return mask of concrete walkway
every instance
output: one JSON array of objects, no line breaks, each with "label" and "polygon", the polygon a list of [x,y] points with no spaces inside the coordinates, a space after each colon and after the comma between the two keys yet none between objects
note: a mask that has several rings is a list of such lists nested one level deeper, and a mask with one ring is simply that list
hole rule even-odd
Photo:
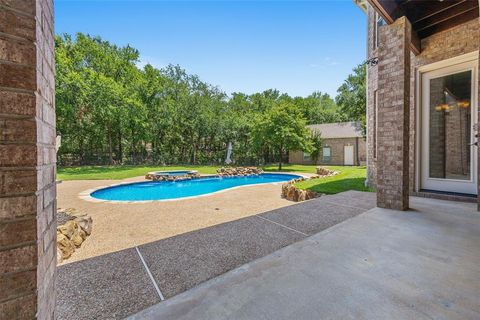
[{"label": "concrete walkway", "polygon": [[[63,265],[58,268],[57,285],[57,315],[59,319],[121,319],[164,300],[168,299],[246,263],[265,256],[273,252],[360,214],[374,207],[375,194],[353,191],[333,196],[326,196],[263,213],[144,244],[119,251]],[[230,210],[224,210],[223,214],[228,215]],[[161,222],[160,216],[156,218]]]},{"label": "concrete walkway", "polygon": [[[316,319],[480,319],[480,215],[473,204],[456,203],[429,199],[412,198],[410,212],[399,212],[376,208],[262,258],[242,266],[139,313],[130,319],[176,319],[214,320],[221,319],[296,319],[301,320]],[[328,199],[333,203],[337,202],[355,207],[363,201],[359,198],[357,202],[353,193],[349,199],[335,196]]]}]

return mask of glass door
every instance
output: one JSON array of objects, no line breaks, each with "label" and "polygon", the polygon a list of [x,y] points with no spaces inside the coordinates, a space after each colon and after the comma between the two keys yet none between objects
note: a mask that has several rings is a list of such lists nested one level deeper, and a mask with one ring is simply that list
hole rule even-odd
[{"label": "glass door", "polygon": [[477,194],[477,146],[473,145],[476,140],[474,126],[477,120],[476,106],[477,86],[477,73],[478,67],[476,61],[472,61],[440,69],[422,74],[422,115],[421,130],[422,134],[421,147],[421,189],[470,194]]}]

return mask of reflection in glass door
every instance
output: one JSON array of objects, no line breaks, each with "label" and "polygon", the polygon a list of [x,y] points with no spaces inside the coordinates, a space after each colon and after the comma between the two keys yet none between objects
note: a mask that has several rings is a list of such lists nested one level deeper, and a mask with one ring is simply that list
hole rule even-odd
[{"label": "reflection in glass door", "polygon": [[429,159],[430,163],[429,170],[429,176],[432,178],[470,180],[471,176],[471,149],[470,145],[471,127],[471,71],[467,71],[460,73],[441,77],[430,80],[430,98],[429,115],[430,119],[429,123],[430,137]]},{"label": "reflection in glass door", "polygon": [[472,144],[475,140],[472,128],[474,124],[474,81],[476,73],[474,64],[465,64],[434,71],[423,74],[422,87],[423,92],[422,119],[422,188],[426,189],[452,192],[476,194],[476,161],[474,155],[477,149]]}]

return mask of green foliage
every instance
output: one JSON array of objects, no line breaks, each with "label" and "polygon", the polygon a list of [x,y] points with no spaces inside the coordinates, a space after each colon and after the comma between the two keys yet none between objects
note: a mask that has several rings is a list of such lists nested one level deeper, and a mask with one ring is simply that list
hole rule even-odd
[{"label": "green foliage", "polygon": [[340,122],[345,121],[346,117],[341,113],[339,108],[335,102],[328,94],[319,92],[315,92],[305,98],[299,97],[294,98],[293,102],[301,109],[304,116],[307,120],[308,124],[314,124],[329,123]]},{"label": "green foliage", "polygon": [[[129,46],[118,46],[96,37],[79,33],[74,37],[64,35],[55,37],[56,63],[56,92],[57,128],[62,137],[62,145],[59,151],[59,165],[118,164],[219,164],[224,162],[229,141],[233,146],[233,161],[238,165],[269,163],[285,157],[290,149],[309,150],[316,144],[306,137],[305,124],[345,121],[355,116],[340,108],[328,94],[316,92],[307,97],[291,97],[275,89],[253,94],[234,93],[229,97],[217,87],[207,84],[178,66],[170,65],[158,70],[149,64],[139,69],[139,51]],[[347,102],[341,98],[342,106]]]},{"label": "green foliage", "polygon": [[281,101],[262,114],[257,116],[253,126],[251,135],[252,145],[256,151],[263,152],[270,149],[275,150],[278,156],[279,170],[282,169],[283,156],[289,152],[287,151],[302,150],[307,152],[311,151],[310,131],[306,126],[306,121],[297,106],[291,102]]},{"label": "green foliage", "polygon": [[312,148],[310,154],[310,159],[311,159],[313,163],[317,163],[319,159],[321,153],[323,141],[322,137],[320,132],[312,131],[311,134],[310,139],[312,144]]},{"label": "green foliage", "polygon": [[362,64],[353,69],[354,73],[349,75],[345,81],[337,91],[338,95],[336,98],[336,102],[340,108],[340,112],[347,118],[344,120],[361,121],[364,134],[365,134],[366,122],[366,65]]}]

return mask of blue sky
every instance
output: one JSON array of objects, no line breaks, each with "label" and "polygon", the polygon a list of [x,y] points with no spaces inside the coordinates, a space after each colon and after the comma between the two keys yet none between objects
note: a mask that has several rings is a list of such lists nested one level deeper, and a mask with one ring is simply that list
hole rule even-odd
[{"label": "blue sky", "polygon": [[274,88],[294,96],[305,96],[314,91],[323,91],[335,96],[338,87],[355,66],[364,61],[366,49],[366,16],[351,0],[325,1],[136,1],[89,1],[55,0],[55,22],[56,34],[81,32],[99,36],[118,45],[130,44],[139,50],[143,63],[148,62],[157,67],[161,67],[171,63],[180,65],[190,73],[196,74],[203,80],[219,87],[227,93],[236,92],[252,93]]}]

